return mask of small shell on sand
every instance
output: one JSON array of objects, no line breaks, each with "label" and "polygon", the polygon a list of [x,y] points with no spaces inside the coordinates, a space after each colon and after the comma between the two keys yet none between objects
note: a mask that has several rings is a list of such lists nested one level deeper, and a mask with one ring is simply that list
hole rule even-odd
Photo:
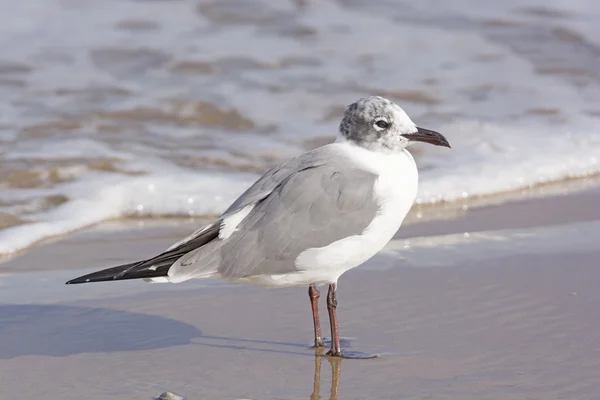
[{"label": "small shell on sand", "polygon": [[175,394],[171,392],[164,392],[159,396],[154,399],[157,400],[184,400],[186,399],[182,396]]}]

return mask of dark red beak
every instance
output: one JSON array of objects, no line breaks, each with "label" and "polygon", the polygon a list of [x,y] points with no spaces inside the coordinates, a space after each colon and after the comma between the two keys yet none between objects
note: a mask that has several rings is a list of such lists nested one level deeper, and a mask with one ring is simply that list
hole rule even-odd
[{"label": "dark red beak", "polygon": [[451,148],[450,144],[445,137],[441,134],[435,131],[417,127],[417,132],[409,134],[405,134],[401,135],[412,141],[418,141],[440,146]]}]

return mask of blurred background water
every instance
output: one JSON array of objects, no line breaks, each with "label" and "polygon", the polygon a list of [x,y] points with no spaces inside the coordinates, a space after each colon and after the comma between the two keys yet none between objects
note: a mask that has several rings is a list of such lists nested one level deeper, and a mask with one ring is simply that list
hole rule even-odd
[{"label": "blurred background water", "polygon": [[398,102],[418,125],[442,132],[452,142],[451,152],[418,145],[412,148],[422,173],[418,204],[457,202],[484,196],[490,198],[547,183],[594,177],[600,170],[600,3],[591,0],[571,1],[510,0],[506,1],[305,0],[287,1],[249,0],[0,0],[0,253],[11,253],[46,237],[117,217],[204,216],[218,214],[264,170],[281,160],[333,140],[345,106],[359,98],[377,93]]}]

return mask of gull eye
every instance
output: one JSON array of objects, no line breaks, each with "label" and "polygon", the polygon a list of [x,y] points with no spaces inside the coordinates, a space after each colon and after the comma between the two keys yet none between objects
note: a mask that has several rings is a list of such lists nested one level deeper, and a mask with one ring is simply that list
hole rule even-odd
[{"label": "gull eye", "polygon": [[390,124],[387,121],[383,120],[379,120],[375,122],[375,124],[376,126],[382,129],[386,129],[389,128]]}]

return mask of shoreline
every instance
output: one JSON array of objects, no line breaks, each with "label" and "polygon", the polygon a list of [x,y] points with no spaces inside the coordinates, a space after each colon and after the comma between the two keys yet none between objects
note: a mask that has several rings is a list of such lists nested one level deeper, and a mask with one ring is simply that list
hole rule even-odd
[{"label": "shoreline", "polygon": [[[519,229],[539,227],[600,219],[600,208],[596,206],[600,201],[600,185],[593,184],[581,190],[565,189],[566,194],[555,194],[543,196],[528,193],[522,197],[497,204],[485,202],[481,205],[469,206],[454,204],[445,207],[413,206],[404,223],[393,240],[451,234],[508,229]],[[98,265],[93,262],[90,266],[83,258],[54,266],[50,270],[60,270],[76,268],[91,268],[131,261],[123,256],[129,253],[122,245],[122,241],[136,240],[146,242],[138,258],[150,257],[211,220],[204,218],[154,218],[150,219],[127,218],[107,221],[69,234],[49,238],[22,251],[0,257],[0,273],[30,272],[39,270],[48,271],[47,266],[31,263],[31,259],[52,257],[55,252],[69,254],[74,243],[80,250],[74,255],[91,252],[93,259],[103,259],[105,263]],[[112,255],[100,257],[100,253]]]},{"label": "shoreline", "polygon": [[[437,234],[443,232],[433,226],[438,224],[446,226],[444,233],[452,233],[452,229],[475,230],[496,229],[494,226],[509,227],[501,221],[495,221],[490,224],[473,224],[472,214],[476,213],[484,218],[493,216],[493,212],[486,212],[507,205],[521,204],[528,208],[535,202],[539,201],[554,209],[558,208],[561,204],[578,203],[590,196],[600,196],[600,177],[595,175],[581,179],[574,179],[557,182],[551,182],[533,187],[490,196],[471,198],[466,198],[462,201],[433,204],[414,204],[395,238]],[[3,265],[39,247],[58,242],[87,231],[94,231],[105,226],[119,226],[123,230],[129,230],[132,225],[149,224],[153,226],[190,225],[190,229],[187,233],[182,231],[181,236],[186,236],[200,226],[218,217],[217,215],[194,218],[186,217],[160,217],[156,218],[132,217],[117,218],[95,223],[60,234],[50,236],[37,241],[22,249],[12,252],[0,254],[0,271]],[[528,226],[533,226],[537,223],[548,224],[555,223],[551,217],[546,222],[537,217],[536,222],[530,222]],[[465,219],[467,224],[461,223],[455,226],[450,221],[460,221]],[[600,213],[592,213],[592,217],[596,218]],[[536,211],[535,207],[531,207],[531,211]],[[408,229],[415,226],[420,226],[415,229]],[[572,196],[574,201],[569,201]]]}]

